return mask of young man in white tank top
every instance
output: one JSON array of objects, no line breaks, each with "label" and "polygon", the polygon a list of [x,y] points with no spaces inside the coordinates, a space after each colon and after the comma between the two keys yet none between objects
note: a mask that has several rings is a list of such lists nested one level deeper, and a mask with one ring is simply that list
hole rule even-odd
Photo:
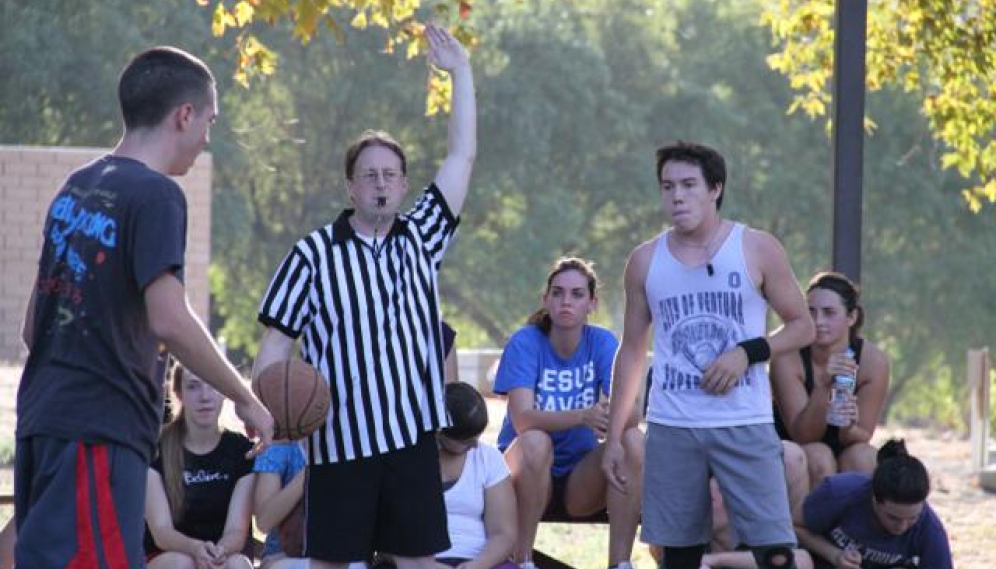
[{"label": "young man in white tank top", "polygon": [[[646,368],[646,349],[653,329],[653,382],[649,397],[641,539],[664,547],[667,569],[697,569],[711,533],[710,476],[717,480],[738,536],[751,549],[759,567],[795,568],[791,550],[795,541],[781,458],[782,448],[773,426],[770,390],[765,363],[772,355],[795,351],[813,341],[814,330],[803,295],[780,242],[770,234],[721,218],[719,211],[725,193],[726,165],[720,153],[703,145],[680,142],[657,150],[657,172],[663,204],[671,229],[642,244],[631,253],[625,272],[626,299],[623,338],[614,367],[609,433],[602,465],[610,481],[625,490],[624,450],[620,440]],[[780,317],[783,326],[769,336],[765,322],[768,306]]]}]

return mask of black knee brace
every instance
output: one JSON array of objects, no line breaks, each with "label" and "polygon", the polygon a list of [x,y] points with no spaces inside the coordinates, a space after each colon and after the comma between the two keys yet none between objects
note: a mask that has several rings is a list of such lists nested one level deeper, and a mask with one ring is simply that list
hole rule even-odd
[{"label": "black knee brace", "polygon": [[698,569],[701,567],[701,560],[706,548],[705,544],[686,547],[664,547],[664,557],[661,565],[661,569]]},{"label": "black knee brace", "polygon": [[790,544],[776,544],[774,545],[756,546],[751,548],[754,557],[759,569],[797,569],[794,560],[793,546]]}]

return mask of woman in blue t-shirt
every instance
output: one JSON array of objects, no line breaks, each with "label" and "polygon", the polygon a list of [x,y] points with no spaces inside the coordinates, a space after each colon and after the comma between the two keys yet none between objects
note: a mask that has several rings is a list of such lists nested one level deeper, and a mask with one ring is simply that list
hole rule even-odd
[{"label": "woman in blue t-shirt", "polygon": [[148,472],[146,503],[146,556],[148,569],[163,569],[177,567],[223,569],[250,569],[253,565],[243,552],[249,536],[253,485],[252,459],[245,457],[254,444],[243,435],[224,429],[218,424],[224,397],[194,374],[177,365],[172,374],[174,400],[180,402],[180,410],[162,429],[158,454]]},{"label": "woman in blue t-shirt", "polygon": [[796,520],[798,536],[801,544],[814,554],[817,568],[858,569],[884,569],[907,568],[951,569],[953,565],[947,535],[941,521],[926,501],[930,488],[929,476],[922,462],[907,453],[903,440],[891,439],[878,451],[876,468],[871,475],[863,472],[848,472],[827,477],[805,500],[800,519]]},{"label": "woman in blue t-shirt", "polygon": [[590,262],[577,258],[562,258],[555,263],[548,275],[540,309],[530,317],[527,325],[515,332],[505,346],[496,375],[494,392],[507,395],[507,413],[497,441],[510,469],[517,496],[519,535],[513,557],[526,569],[532,569],[531,554],[539,520],[601,516],[607,508],[610,513],[609,563],[627,568],[639,519],[643,457],[643,434],[637,429],[638,417],[634,415],[623,438],[626,451],[629,485],[626,495],[609,486],[601,468],[602,444],[608,425],[608,400],[612,365],[618,343],[610,330],[587,324],[588,316],[597,308],[597,277]]}]

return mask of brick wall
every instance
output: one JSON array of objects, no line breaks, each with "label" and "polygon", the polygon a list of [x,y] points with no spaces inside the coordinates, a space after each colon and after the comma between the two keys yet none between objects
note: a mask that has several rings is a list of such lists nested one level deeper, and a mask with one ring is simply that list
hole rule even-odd
[{"label": "brick wall", "polygon": [[[0,362],[20,363],[26,354],[19,336],[28,295],[36,274],[36,265],[42,241],[41,233],[46,212],[52,197],[70,171],[105,153],[107,149],[9,146],[0,146],[0,266]],[[206,320],[209,310],[209,294],[207,272],[210,259],[211,174],[212,162],[210,154],[202,154],[188,174],[179,180],[186,193],[189,213],[186,279],[188,294],[195,311]]]}]

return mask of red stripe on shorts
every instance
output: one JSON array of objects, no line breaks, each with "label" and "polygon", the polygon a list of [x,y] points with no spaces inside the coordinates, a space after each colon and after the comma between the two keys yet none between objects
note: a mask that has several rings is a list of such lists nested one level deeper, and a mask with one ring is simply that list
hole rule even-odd
[{"label": "red stripe on shorts", "polygon": [[94,467],[94,476],[96,483],[97,512],[105,558],[108,564],[108,569],[128,569],[128,562],[119,525],[117,520],[112,491],[110,487],[110,469],[108,464],[107,449],[106,445],[97,445],[93,447]]},{"label": "red stripe on shorts", "polygon": [[76,485],[77,551],[65,569],[92,569],[98,567],[98,563],[94,540],[90,514],[90,503],[89,480],[86,461],[85,447],[84,443],[79,443],[77,454],[76,473]]}]

